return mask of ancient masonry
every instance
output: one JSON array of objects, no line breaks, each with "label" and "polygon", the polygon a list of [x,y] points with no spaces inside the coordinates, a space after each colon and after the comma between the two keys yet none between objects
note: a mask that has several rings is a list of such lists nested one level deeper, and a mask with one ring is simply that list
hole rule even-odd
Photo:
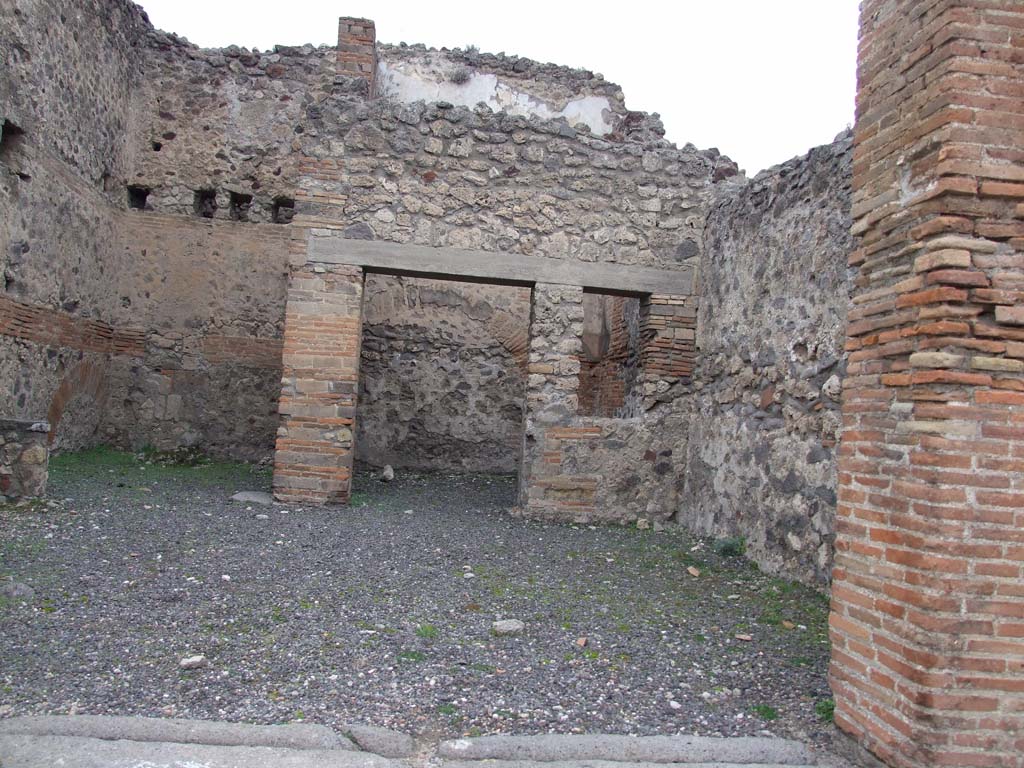
[{"label": "ancient masonry", "polygon": [[336,46],[204,50],[152,27],[142,10],[125,0],[0,0],[0,391],[0,495],[13,498],[43,493],[49,452],[99,445],[199,450],[246,460],[274,459],[274,492],[281,501],[344,504],[354,474],[387,464],[418,469],[519,472],[519,514],[559,521],[682,524],[703,535],[744,537],[749,555],[767,570],[831,588],[835,717],[853,752],[895,766],[1024,766],[1024,30],[1024,9],[1017,0],[863,0],[857,124],[832,143],[746,180],[722,154],[669,144],[657,117],[627,110],[621,89],[596,74],[502,55],[378,44],[372,20],[341,18]]}]

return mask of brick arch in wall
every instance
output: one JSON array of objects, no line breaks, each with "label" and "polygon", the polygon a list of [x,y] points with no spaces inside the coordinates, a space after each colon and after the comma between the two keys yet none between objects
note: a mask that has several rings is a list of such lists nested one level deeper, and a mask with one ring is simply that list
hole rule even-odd
[{"label": "brick arch in wall", "polygon": [[495,315],[487,320],[484,325],[488,332],[500,345],[506,349],[515,361],[518,368],[525,372],[527,368],[528,360],[529,337],[528,318],[524,318],[507,311],[497,311]]},{"label": "brick arch in wall", "polygon": [[83,395],[92,399],[101,411],[107,397],[108,390],[104,366],[93,360],[83,360],[65,374],[53,397],[48,410],[47,419],[50,425],[48,440],[49,445],[54,445],[60,422],[67,406],[75,397]]}]

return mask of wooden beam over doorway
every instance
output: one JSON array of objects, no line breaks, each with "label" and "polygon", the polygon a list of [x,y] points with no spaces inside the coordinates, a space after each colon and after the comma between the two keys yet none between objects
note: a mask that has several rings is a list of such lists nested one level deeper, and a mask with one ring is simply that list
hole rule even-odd
[{"label": "wooden beam over doorway", "polygon": [[503,284],[526,285],[542,283],[578,286],[590,291],[632,294],[660,294],[687,296],[693,293],[693,269],[687,266],[670,269],[605,262],[588,262],[566,259],[557,259],[497,251],[471,250],[344,238],[338,231],[329,229],[311,229],[306,256],[311,263],[358,266],[371,271],[427,277]]}]

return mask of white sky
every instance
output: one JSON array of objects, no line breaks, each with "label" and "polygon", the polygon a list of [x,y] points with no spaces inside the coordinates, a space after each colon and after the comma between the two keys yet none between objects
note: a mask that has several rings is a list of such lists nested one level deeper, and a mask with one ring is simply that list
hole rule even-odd
[{"label": "white sky", "polygon": [[858,0],[673,0],[615,3],[614,10],[602,11],[596,3],[523,0],[508,4],[487,1],[369,0],[274,0],[140,0],[156,27],[176,33],[205,48],[235,45],[266,50],[274,45],[335,44],[339,15],[373,18],[381,43],[421,43],[435,47],[465,47],[472,44],[487,52],[504,52],[539,60],[589,69],[622,86],[628,108],[661,113],[670,140],[705,148],[715,146],[751,173],[805,152],[811,147],[826,143],[853,121]]}]

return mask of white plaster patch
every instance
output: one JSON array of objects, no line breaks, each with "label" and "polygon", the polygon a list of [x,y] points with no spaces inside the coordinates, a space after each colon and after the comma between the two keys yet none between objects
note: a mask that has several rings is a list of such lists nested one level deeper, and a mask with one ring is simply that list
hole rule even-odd
[{"label": "white plaster patch", "polygon": [[535,116],[544,119],[563,117],[572,125],[585,123],[595,135],[605,135],[613,130],[611,105],[607,97],[590,95],[574,98],[561,105],[548,102],[516,89],[493,74],[470,71],[467,81],[460,83],[450,82],[452,64],[429,61],[388,63],[381,60],[378,66],[378,85],[382,94],[401,103],[445,101],[458,106],[474,107],[482,102],[495,111],[528,117]]}]

